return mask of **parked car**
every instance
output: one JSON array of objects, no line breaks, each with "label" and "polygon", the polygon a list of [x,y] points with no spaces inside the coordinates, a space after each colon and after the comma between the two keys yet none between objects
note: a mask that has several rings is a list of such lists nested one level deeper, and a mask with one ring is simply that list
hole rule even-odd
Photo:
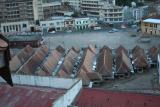
[{"label": "parked car", "polygon": [[111,30],[107,32],[111,33],[114,33],[116,31]]},{"label": "parked car", "polygon": [[55,33],[55,31],[50,31],[52,32],[48,32],[51,33]]},{"label": "parked car", "polygon": [[112,31],[117,32],[120,30],[113,28]]},{"label": "parked car", "polygon": [[73,32],[71,31],[73,30],[69,30],[65,32],[70,33]]}]

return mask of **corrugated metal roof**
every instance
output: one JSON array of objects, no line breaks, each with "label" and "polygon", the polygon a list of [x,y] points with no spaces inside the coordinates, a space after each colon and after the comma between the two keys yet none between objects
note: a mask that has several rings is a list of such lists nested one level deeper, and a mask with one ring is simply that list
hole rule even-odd
[{"label": "corrugated metal roof", "polygon": [[10,68],[12,72],[17,72],[15,71],[19,69],[18,68],[24,64],[33,54],[34,53],[34,49],[28,45],[29,46],[27,46],[21,50],[18,54],[13,57],[10,62]]},{"label": "corrugated metal roof", "polygon": [[157,61],[158,55],[158,48],[154,46],[152,46],[149,50],[149,55],[152,60],[153,61]]},{"label": "corrugated metal roof", "polygon": [[112,52],[110,48],[106,46],[105,46],[101,49],[100,50],[99,57],[97,59],[97,66],[96,71],[104,76],[112,76]]},{"label": "corrugated metal roof", "polygon": [[160,105],[160,96],[151,95],[141,94],[126,92],[118,92],[108,91],[99,89],[95,89],[83,88],[79,94],[79,95],[75,101],[75,105],[79,107],[159,107]]},{"label": "corrugated metal roof", "polygon": [[[71,48],[65,57],[65,58],[60,70],[57,75],[61,77],[64,77],[62,76],[66,77],[70,77],[71,73],[72,75],[72,70],[74,66],[74,64],[76,61],[75,60],[77,56],[78,58],[78,53],[76,52]],[[62,74],[64,75],[61,75]],[[67,75],[69,76],[66,76]]]},{"label": "corrugated metal roof", "polygon": [[65,93],[65,90],[56,89],[50,88],[45,88],[26,86],[19,86],[15,85],[14,87],[11,87],[7,85],[1,85],[0,88],[0,107],[52,107],[52,103]]},{"label": "corrugated metal roof", "polygon": [[142,47],[136,46],[135,47],[132,51],[133,58],[132,58],[134,62],[134,66],[137,67],[147,67],[148,66],[147,62],[147,58],[145,54],[144,49],[140,48]]}]

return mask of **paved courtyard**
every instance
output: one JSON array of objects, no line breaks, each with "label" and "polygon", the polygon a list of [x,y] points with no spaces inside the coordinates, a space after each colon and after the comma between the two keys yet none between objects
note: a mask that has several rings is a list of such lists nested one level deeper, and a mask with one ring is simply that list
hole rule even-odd
[{"label": "paved courtyard", "polygon": [[[97,47],[100,47],[106,45],[110,47],[111,48],[117,48],[120,44],[124,46],[129,49],[132,49],[135,45],[139,45],[143,48],[145,49],[151,47],[153,45],[159,45],[160,43],[160,39],[159,37],[155,37],[151,39],[151,41],[147,43],[143,43],[139,41],[140,38],[138,34],[136,37],[131,37],[132,31],[133,30],[128,30],[124,31],[120,30],[119,32],[109,33],[107,32],[109,31],[103,31],[79,32],[65,33],[61,33],[51,34],[47,36],[44,36],[44,42],[51,48],[49,49],[53,49],[57,46],[61,44],[62,45],[66,48],[69,48],[73,46],[80,47],[85,47],[89,44],[97,45]],[[136,32],[135,33],[136,35]]]}]

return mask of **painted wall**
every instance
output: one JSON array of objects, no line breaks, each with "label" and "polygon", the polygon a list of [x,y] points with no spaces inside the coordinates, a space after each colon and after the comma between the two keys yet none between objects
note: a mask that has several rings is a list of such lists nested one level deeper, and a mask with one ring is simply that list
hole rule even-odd
[{"label": "painted wall", "polygon": [[61,97],[56,101],[53,103],[52,107],[68,107],[70,104],[71,106],[71,104],[74,100],[77,95],[81,89],[82,87],[82,81],[80,80],[72,87]]},{"label": "painted wall", "polygon": [[[80,80],[76,79],[69,79],[63,78],[49,77],[45,76],[47,77],[38,76],[24,75],[12,75],[12,79],[14,84],[28,85],[39,86],[44,86],[56,88],[65,89],[70,89],[70,87],[71,87],[78,81]],[[4,82],[1,78],[0,81],[0,82]]]},{"label": "painted wall", "polygon": [[160,53],[158,56],[158,67],[159,79],[159,85],[160,83]]}]

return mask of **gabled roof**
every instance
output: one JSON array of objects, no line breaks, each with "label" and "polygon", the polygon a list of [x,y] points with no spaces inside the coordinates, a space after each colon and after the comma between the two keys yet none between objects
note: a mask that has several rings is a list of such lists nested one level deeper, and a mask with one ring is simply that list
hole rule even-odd
[{"label": "gabled roof", "polygon": [[65,51],[64,47],[63,47],[60,45],[56,47],[56,50],[61,53],[64,53]]},{"label": "gabled roof", "polygon": [[151,60],[156,61],[157,61],[158,53],[158,48],[154,46],[152,46],[149,50],[149,55],[151,58]]},{"label": "gabled roof", "polygon": [[140,48],[142,47],[136,46],[132,51],[133,58],[132,58],[135,66],[138,67],[147,67],[148,63],[147,65],[147,58],[145,54],[144,49]]},{"label": "gabled roof", "polygon": [[115,59],[116,69],[116,73],[126,73],[131,71],[132,67],[132,66],[131,62],[129,58],[125,53],[123,50],[119,53],[118,54],[120,55],[116,55],[116,61]]},{"label": "gabled roof", "polygon": [[12,72],[17,72],[15,71],[19,69],[18,68],[22,66],[34,53],[35,52],[33,48],[28,45],[29,46],[27,46],[21,50],[18,54],[13,57],[10,62],[10,68]]},{"label": "gabled roof", "polygon": [[97,66],[96,71],[104,76],[112,76],[112,52],[110,48],[106,46],[104,46],[104,47],[100,49],[99,57],[97,59]]}]

